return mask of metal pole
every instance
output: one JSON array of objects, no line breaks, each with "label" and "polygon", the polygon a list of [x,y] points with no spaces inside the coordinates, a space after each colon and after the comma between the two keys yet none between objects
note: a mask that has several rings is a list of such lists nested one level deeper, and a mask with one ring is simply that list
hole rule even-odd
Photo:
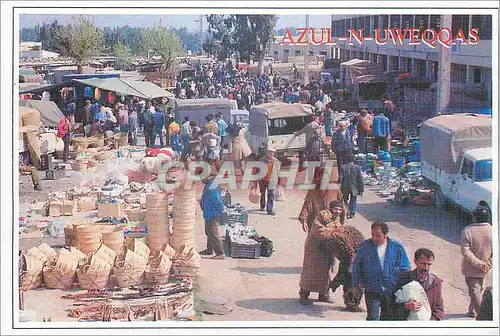
[{"label": "metal pole", "polygon": [[200,54],[203,55],[203,45],[204,41],[203,30],[203,15],[199,15],[199,20],[200,38]]},{"label": "metal pole", "polygon": [[[440,50],[439,58],[438,75],[437,96],[437,104],[435,114],[436,115],[443,113],[448,108],[450,101],[451,70],[451,48],[447,48],[441,45]],[[451,28],[452,24],[452,15],[441,15],[441,28]]]},{"label": "metal pole", "polygon": [[[308,63],[309,47],[309,43],[306,43],[305,47],[304,60],[304,72],[305,72],[304,76],[304,80],[305,84],[308,84],[309,82],[309,70]],[[309,29],[309,16],[310,15],[306,14],[306,19],[305,28],[308,29]],[[310,38],[312,37],[307,37]]]}]

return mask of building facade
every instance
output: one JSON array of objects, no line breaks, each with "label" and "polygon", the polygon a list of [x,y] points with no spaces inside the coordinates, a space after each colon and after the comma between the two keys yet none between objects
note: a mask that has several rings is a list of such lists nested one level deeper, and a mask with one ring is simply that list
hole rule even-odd
[{"label": "building facade", "polygon": [[[453,91],[464,90],[488,94],[485,98],[491,102],[492,92],[492,15],[452,15],[452,32],[456,33],[460,27],[466,35],[471,28],[479,28],[480,43],[476,45],[456,45],[451,48],[451,87]],[[335,47],[338,51],[332,53],[343,62],[355,58],[368,60],[381,64],[386,71],[404,71],[420,77],[424,77],[434,84],[438,81],[439,65],[439,45],[435,50],[424,44],[413,46],[409,46],[406,42],[402,45],[390,42],[384,45],[378,45],[375,40],[365,40],[362,45],[355,43],[351,45],[346,41],[339,41]],[[405,28],[409,27],[422,29],[433,28],[438,30],[440,26],[441,15],[359,15],[355,16],[343,15],[332,15],[332,38],[343,37],[347,36],[350,28],[372,32],[377,28],[383,29],[390,28]]]}]

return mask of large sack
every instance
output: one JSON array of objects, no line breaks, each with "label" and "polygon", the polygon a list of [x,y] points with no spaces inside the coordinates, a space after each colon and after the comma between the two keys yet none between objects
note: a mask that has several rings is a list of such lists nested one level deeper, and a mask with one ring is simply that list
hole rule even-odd
[{"label": "large sack", "polygon": [[20,107],[20,111],[19,111],[22,121],[22,126],[34,125],[39,126],[40,124],[40,113],[37,109],[25,107]]}]

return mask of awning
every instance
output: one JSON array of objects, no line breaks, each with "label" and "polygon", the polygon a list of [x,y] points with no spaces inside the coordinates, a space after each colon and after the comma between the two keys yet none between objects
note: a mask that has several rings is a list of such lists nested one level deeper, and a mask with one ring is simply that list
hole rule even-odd
[{"label": "awning", "polygon": [[272,103],[268,103],[257,105],[252,107],[250,111],[250,116],[253,113],[265,113],[268,119],[273,119],[295,117],[311,116],[314,112],[312,106],[307,104],[289,104],[282,102],[274,102]]},{"label": "awning", "polygon": [[40,93],[44,91],[50,91],[55,88],[59,88],[64,86],[68,84],[66,83],[52,84],[48,84],[26,83],[21,83],[20,86],[19,90],[19,94],[32,93]]},{"label": "awning", "polygon": [[150,99],[162,97],[174,98],[173,94],[150,82],[146,82],[126,80],[119,78],[109,78],[103,79],[94,78],[90,79],[75,79],[74,82],[81,83],[85,85],[99,88],[105,90],[115,92],[122,95],[129,96],[133,96],[145,99]]},{"label": "awning", "polygon": [[20,100],[19,102],[20,106],[20,110],[26,107],[31,108],[37,109],[40,113],[40,119],[44,126],[48,126],[55,127],[58,123],[61,118],[63,118],[63,114],[57,105],[52,101],[27,100]]}]

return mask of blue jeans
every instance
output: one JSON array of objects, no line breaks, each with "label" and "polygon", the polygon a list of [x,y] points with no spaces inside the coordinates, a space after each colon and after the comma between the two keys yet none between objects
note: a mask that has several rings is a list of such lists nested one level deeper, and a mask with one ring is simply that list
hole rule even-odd
[{"label": "blue jeans", "polygon": [[354,195],[350,192],[341,192],[343,193],[343,197],[345,204],[348,204],[349,213],[348,214],[352,216],[355,215],[356,211],[357,201],[357,196],[352,196]]},{"label": "blue jeans", "polygon": [[182,148],[183,146],[182,152],[184,155],[189,154],[190,154],[190,136],[188,135],[183,135],[182,138]]},{"label": "blue jeans", "polygon": [[178,153],[180,152],[180,149],[179,138],[178,134],[174,134],[171,138],[170,143],[172,149]]},{"label": "blue jeans", "polygon": [[361,153],[365,153],[365,155],[367,151],[366,144],[367,142],[366,135],[358,135],[357,143],[358,145],[358,152]]},{"label": "blue jeans", "polygon": [[334,125],[325,123],[325,135],[329,137],[331,137],[333,133],[333,126]]},{"label": "blue jeans", "polygon": [[379,321],[377,320],[386,321],[391,320],[391,309],[392,301],[391,296],[384,294],[377,293],[373,292],[365,292],[365,300],[367,308],[367,321]]},{"label": "blue jeans", "polygon": [[[269,189],[269,182],[264,181],[260,181],[259,183],[260,193],[261,191],[260,205],[261,209],[266,209],[268,213],[273,213],[275,194],[275,190],[273,189]],[[266,192],[267,194],[267,203],[266,200]]]}]

